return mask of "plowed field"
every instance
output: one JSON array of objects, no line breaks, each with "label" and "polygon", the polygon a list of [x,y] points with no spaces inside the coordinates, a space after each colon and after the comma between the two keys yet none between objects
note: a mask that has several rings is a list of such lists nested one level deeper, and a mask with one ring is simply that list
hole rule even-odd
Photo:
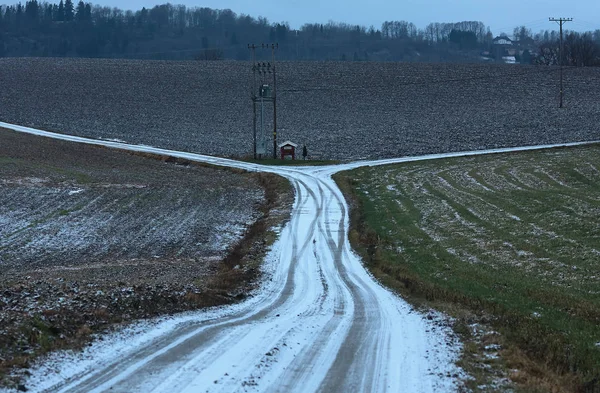
[{"label": "plowed field", "polygon": [[[597,120],[600,111],[600,68],[567,69],[565,73],[565,109],[558,110],[558,69],[545,67],[502,65],[427,64],[349,62],[283,62],[278,64],[279,103],[278,108],[279,141],[290,140],[308,147],[310,154],[321,158],[348,159],[393,157],[430,153],[599,139]],[[214,155],[243,156],[252,152],[252,108],[250,99],[251,65],[244,62],[172,62],[93,59],[10,59],[0,59],[0,120],[55,131],[97,138],[115,138],[129,142]]]}]

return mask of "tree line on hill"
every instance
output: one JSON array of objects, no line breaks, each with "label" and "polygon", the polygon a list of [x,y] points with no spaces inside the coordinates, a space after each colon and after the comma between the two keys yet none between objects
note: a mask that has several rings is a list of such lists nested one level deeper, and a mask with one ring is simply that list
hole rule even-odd
[{"label": "tree line on hill", "polygon": [[[124,11],[117,8],[103,7],[80,1],[76,4],[71,0],[62,0],[57,4],[32,0],[10,6],[0,6],[0,56],[114,57],[118,58],[215,60],[224,59],[249,60],[251,55],[246,44],[253,43],[278,42],[278,59],[297,60],[352,60],[452,62],[471,62],[486,59],[501,61],[506,48],[501,51],[495,50],[494,34],[483,22],[469,21],[454,23],[431,23],[424,29],[419,29],[412,23],[404,21],[387,21],[379,28],[330,22],[326,24],[304,24],[300,29],[291,29],[287,23],[270,23],[266,18],[238,15],[229,9],[221,10],[199,7],[190,8],[180,5],[165,4],[136,11]],[[538,62],[544,64],[556,64],[558,60],[558,32],[544,31],[534,35],[525,27],[517,27],[513,33],[513,39],[520,49],[516,54],[522,62]],[[597,65],[600,57],[600,30],[587,33],[567,32],[564,60],[573,65]]]}]

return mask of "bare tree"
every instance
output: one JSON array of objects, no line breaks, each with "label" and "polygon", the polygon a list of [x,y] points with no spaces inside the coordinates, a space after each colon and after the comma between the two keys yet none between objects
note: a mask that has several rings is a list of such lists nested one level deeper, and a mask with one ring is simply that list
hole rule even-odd
[{"label": "bare tree", "polygon": [[525,26],[520,26],[513,29],[513,38],[518,41],[522,42],[525,41],[533,36],[532,31]]},{"label": "bare tree", "polygon": [[552,42],[548,41],[545,41],[540,44],[539,49],[539,53],[535,63],[541,65],[559,65],[559,58],[560,46],[557,40]]},{"label": "bare tree", "polygon": [[573,66],[596,66],[600,65],[600,44],[594,41],[591,33],[586,33],[582,34],[571,32],[565,37],[565,64]]},{"label": "bare tree", "polygon": [[[569,32],[564,39],[563,55],[563,64],[570,66],[600,66],[600,43],[594,41],[592,33],[585,33]],[[535,63],[543,65],[558,65],[560,62],[559,53],[560,55],[560,40],[542,41],[539,47],[539,53]]]}]

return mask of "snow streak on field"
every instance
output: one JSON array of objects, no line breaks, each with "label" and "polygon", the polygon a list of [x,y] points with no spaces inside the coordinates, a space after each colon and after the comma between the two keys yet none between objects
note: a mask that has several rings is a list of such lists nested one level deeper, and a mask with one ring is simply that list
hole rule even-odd
[{"label": "snow streak on field", "polygon": [[[93,185],[76,188],[61,185],[32,187],[26,183],[35,179],[23,179],[23,184],[17,186],[0,182],[4,189],[0,197],[0,234],[0,260],[4,268],[25,265],[29,267],[43,267],[49,264],[68,264],[94,261],[109,255],[116,259],[151,258],[163,257],[164,250],[168,249],[178,256],[199,258],[222,254],[224,249],[242,232],[246,222],[252,219],[252,207],[262,196],[259,190],[251,194],[234,209],[228,209],[227,201],[234,199],[229,195],[211,197],[211,191],[206,189],[184,190],[176,196],[159,188],[133,184],[129,187],[118,184]],[[214,200],[213,209],[207,209],[206,204],[200,205],[191,202],[195,201]],[[193,238],[194,233],[210,234],[204,239]],[[183,243],[189,238],[197,241],[193,245]],[[144,211],[144,216],[135,216],[132,211]],[[223,225],[222,231],[209,231],[219,225]],[[229,236],[217,238],[217,234]],[[39,179],[43,185],[45,179]],[[162,193],[163,199],[157,199]]]},{"label": "snow streak on field", "polygon": [[84,261],[88,265],[93,262],[106,262],[107,256],[112,261],[153,260],[170,257],[183,259],[223,257],[226,249],[241,237],[241,232],[260,215],[256,207],[264,200],[263,189],[247,176],[198,166],[166,164],[160,161],[95,147],[78,145],[1,130],[2,141],[0,147],[0,275],[11,268],[21,271],[27,269],[77,265]]}]

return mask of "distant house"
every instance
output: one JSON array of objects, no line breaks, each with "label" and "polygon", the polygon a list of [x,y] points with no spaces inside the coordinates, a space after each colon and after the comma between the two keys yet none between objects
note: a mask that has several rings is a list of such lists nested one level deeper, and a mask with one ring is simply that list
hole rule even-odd
[{"label": "distant house", "polygon": [[505,36],[500,36],[495,38],[494,38],[492,42],[493,45],[511,46],[513,45],[513,41],[509,38]]},{"label": "distant house", "polygon": [[517,40],[512,40],[505,36],[500,36],[493,39],[492,50],[493,56],[497,62],[501,62],[511,64],[515,64],[519,63],[524,64],[530,64],[531,62],[532,54],[538,53],[535,41],[531,38],[527,37],[519,41]]},{"label": "distant house", "polygon": [[493,39],[491,51],[493,55],[497,62],[509,62],[504,58],[511,56],[515,56],[517,51],[513,44],[513,40],[505,36],[500,36]]}]

